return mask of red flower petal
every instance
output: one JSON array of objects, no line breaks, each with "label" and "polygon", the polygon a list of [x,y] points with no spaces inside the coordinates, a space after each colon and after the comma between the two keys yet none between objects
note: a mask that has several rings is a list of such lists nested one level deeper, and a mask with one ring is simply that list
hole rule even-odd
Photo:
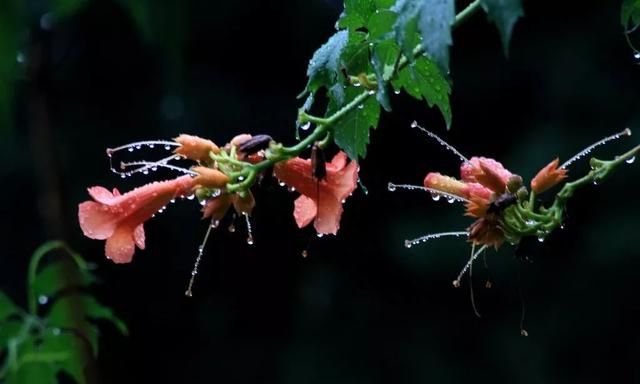
[{"label": "red flower petal", "polygon": [[297,224],[300,229],[306,226],[316,217],[317,213],[317,207],[314,201],[310,198],[304,195],[300,195],[294,202],[294,217]]},{"label": "red flower petal", "polygon": [[135,246],[132,229],[125,226],[120,226],[115,231],[107,240],[105,246],[105,255],[115,263],[127,263],[131,261],[135,250]]}]

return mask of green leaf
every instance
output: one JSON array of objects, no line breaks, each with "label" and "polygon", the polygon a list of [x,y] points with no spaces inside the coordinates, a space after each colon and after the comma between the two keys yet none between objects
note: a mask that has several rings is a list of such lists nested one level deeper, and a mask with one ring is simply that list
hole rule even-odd
[{"label": "green leaf", "polygon": [[13,302],[3,291],[0,291],[0,322],[1,322],[16,314],[20,313],[20,308],[16,305]]},{"label": "green leaf", "polygon": [[79,269],[74,262],[69,259],[64,259],[45,266],[37,275],[33,283],[32,292],[38,297],[49,298],[65,290],[76,288],[86,287],[93,283],[94,278],[88,271]]},{"label": "green leaf", "polygon": [[82,384],[86,383],[85,368],[89,362],[86,355],[80,352],[84,347],[84,341],[77,336],[70,332],[64,332],[58,329],[53,329],[47,331],[43,336],[40,344],[38,348],[38,353],[50,356],[67,356],[66,358],[57,360],[54,365],[57,371],[63,371],[74,379],[78,384]]},{"label": "green leaf", "polygon": [[111,323],[124,335],[128,334],[128,330],[126,324],[115,315],[111,309],[98,302],[93,296],[81,294],[74,294],[64,296],[55,302],[51,307],[47,317],[52,326],[64,328],[73,328],[87,319],[96,320],[105,320]]},{"label": "green leaf", "polygon": [[15,320],[9,320],[0,322],[0,352],[8,345],[9,340],[14,338],[18,336],[23,326],[22,322]]},{"label": "green leaf", "polygon": [[369,61],[369,48],[365,33],[357,31],[353,32],[349,32],[349,40],[347,46],[343,49],[341,60],[343,66],[348,74],[356,76],[362,73],[366,73],[370,72]]},{"label": "green leaf", "polygon": [[7,379],[7,383],[16,384],[57,384],[56,374],[56,370],[49,364],[38,362],[29,362],[21,365],[21,368],[16,371],[10,371]]},{"label": "green leaf", "polygon": [[387,111],[391,111],[391,106],[387,89],[387,83],[385,80],[384,71],[385,73],[385,61],[381,60],[375,48],[372,51],[372,63],[376,77],[377,86],[376,99],[381,106]]},{"label": "green leaf", "polygon": [[340,17],[337,25],[341,28],[357,29],[366,25],[369,18],[376,10],[376,3],[372,0],[345,0],[344,5],[344,10]]},{"label": "green leaf", "polygon": [[[334,139],[336,144],[347,153],[351,159],[356,160],[360,157],[364,158],[366,155],[367,144],[369,143],[369,129],[377,127],[380,114],[380,106],[375,99],[370,97],[359,107],[354,109],[349,112],[334,125]],[[346,103],[350,102],[363,92],[357,88],[349,87],[346,91]],[[331,115],[341,107],[331,98],[326,115]]]},{"label": "green leaf", "polygon": [[375,41],[382,38],[390,33],[395,23],[397,18],[397,14],[389,10],[382,10],[373,14],[370,18],[367,24],[367,29],[369,33],[369,41]]},{"label": "green leaf", "polygon": [[347,44],[349,35],[348,31],[340,31],[335,34],[322,46],[315,52],[309,63],[307,71],[307,75],[309,79],[306,88],[307,91],[316,92],[320,87],[325,86],[328,88],[339,80],[340,76],[340,67],[342,52]]},{"label": "green leaf", "polygon": [[517,20],[523,15],[522,0],[480,0],[483,8],[487,13],[489,20],[495,23],[500,33],[502,43],[505,55],[508,53],[509,42],[513,28]]},{"label": "green leaf", "polygon": [[417,27],[422,39],[421,44],[425,54],[431,58],[445,74],[448,70],[449,58],[449,47],[452,43],[451,29],[455,19],[455,11],[454,0],[398,0],[392,9],[398,13],[398,18],[394,27],[396,38],[405,55],[409,58],[413,58],[413,47],[411,43]]},{"label": "green leaf", "polygon": [[395,2],[395,0],[375,0],[374,2],[377,8],[380,9],[387,9],[391,7]]},{"label": "green leaf", "polygon": [[[624,0],[622,4],[621,13],[621,22],[622,26],[626,29],[632,29],[636,26],[640,24],[640,0]],[[632,23],[632,27],[629,26],[629,21],[633,22]]]},{"label": "green leaf", "polygon": [[447,80],[443,77],[441,73],[434,63],[425,57],[420,57],[413,63],[399,72],[398,77],[393,83],[396,89],[404,88],[410,95],[418,99],[424,99],[431,108],[435,104],[441,112],[448,128],[451,126],[452,116],[449,99],[451,88]]}]

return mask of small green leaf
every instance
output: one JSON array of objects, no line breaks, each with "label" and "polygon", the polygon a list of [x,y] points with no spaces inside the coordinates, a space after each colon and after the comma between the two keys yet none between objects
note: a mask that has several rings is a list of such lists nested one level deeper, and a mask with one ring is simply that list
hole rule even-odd
[{"label": "small green leaf", "polygon": [[365,26],[369,18],[376,10],[376,6],[373,0],[345,0],[344,5],[344,10],[338,22],[338,26],[341,28],[357,29]]},{"label": "small green leaf", "polygon": [[399,72],[398,77],[393,83],[396,89],[404,88],[408,94],[418,99],[424,99],[431,108],[435,104],[440,110],[445,120],[448,129],[451,125],[452,116],[449,99],[449,95],[451,91],[451,87],[433,62],[424,57],[420,57],[413,63]]},{"label": "small green leaf", "polygon": [[[367,146],[369,142],[369,129],[377,127],[380,114],[380,104],[374,99],[369,96],[361,106],[356,108],[351,111],[335,124],[334,129],[334,139],[337,145],[346,152],[351,159],[356,160],[360,157],[365,157]],[[350,102],[364,92],[356,88],[351,87],[346,89],[346,103]],[[328,108],[327,115],[331,115],[342,106],[336,104],[335,100],[331,99]]]},{"label": "small green leaf", "polygon": [[340,67],[342,52],[347,44],[349,35],[348,31],[340,31],[335,34],[322,46],[315,52],[309,63],[307,71],[307,75],[309,79],[306,88],[307,91],[316,92],[320,87],[325,86],[328,88],[339,80],[340,76]]},{"label": "small green leaf", "polygon": [[482,6],[487,13],[488,19],[495,23],[500,33],[502,43],[505,54],[507,54],[511,35],[513,28],[517,20],[523,15],[522,0],[481,0]]},{"label": "small green leaf", "polygon": [[68,259],[64,259],[45,266],[37,275],[33,283],[32,292],[38,297],[49,298],[65,290],[76,288],[86,287],[93,283],[94,279],[88,271],[83,271],[78,268],[74,262]]},{"label": "small green leaf", "polygon": [[3,291],[0,291],[0,322],[4,321],[10,317],[20,313],[20,308],[16,305],[13,302]]},{"label": "small green leaf", "polygon": [[375,4],[378,9],[387,9],[391,7],[395,2],[395,0],[374,0]]},{"label": "small green leaf", "polygon": [[7,383],[16,384],[57,384],[56,374],[56,370],[49,364],[38,362],[28,362],[21,365],[20,369],[16,371],[10,370],[7,379]]},{"label": "small green leaf", "polygon": [[452,43],[451,29],[455,19],[455,11],[454,0],[398,0],[392,9],[398,13],[398,18],[394,27],[397,41],[403,52],[409,59],[413,59],[413,46],[411,45],[416,27],[421,36],[421,44],[426,55],[438,65],[442,72],[447,73],[449,61],[449,47]]}]

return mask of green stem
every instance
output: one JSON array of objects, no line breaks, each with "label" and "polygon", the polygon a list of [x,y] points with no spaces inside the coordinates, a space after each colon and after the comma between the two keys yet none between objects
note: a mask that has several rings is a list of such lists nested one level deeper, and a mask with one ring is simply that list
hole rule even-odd
[{"label": "green stem", "polygon": [[[238,183],[231,183],[227,185],[227,192],[232,193],[242,191],[250,188],[258,173],[267,169],[279,162],[285,161],[297,156],[315,142],[324,138],[331,132],[337,122],[364,102],[377,92],[367,89],[353,99],[353,100],[330,116],[324,118],[310,115],[303,111],[299,112],[298,120],[300,124],[305,124],[310,123],[315,124],[315,128],[309,135],[299,142],[291,147],[287,147],[277,144],[273,145],[267,152],[266,159],[256,164],[242,163],[243,168],[248,170],[248,175],[245,179]],[[470,16],[480,9],[480,0],[475,0],[456,15],[455,20],[452,26],[454,28],[466,21]],[[409,63],[409,58],[403,55],[398,58],[395,63],[395,69],[389,79],[385,79],[387,82],[392,80],[397,74],[401,70]],[[413,49],[413,57],[422,54],[424,49],[420,43]],[[376,75],[368,75],[374,79]]]}]

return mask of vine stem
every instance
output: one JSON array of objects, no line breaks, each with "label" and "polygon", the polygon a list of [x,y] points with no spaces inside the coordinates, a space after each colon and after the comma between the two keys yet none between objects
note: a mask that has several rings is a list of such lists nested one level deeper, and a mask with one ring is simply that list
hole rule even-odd
[{"label": "vine stem", "polygon": [[[237,178],[227,185],[227,192],[232,193],[246,190],[252,185],[257,176],[260,172],[269,168],[279,162],[288,160],[296,156],[315,142],[324,138],[329,134],[337,122],[364,102],[377,92],[367,89],[353,99],[353,100],[330,116],[323,118],[310,115],[301,110],[298,116],[298,122],[301,124],[315,124],[314,130],[306,137],[296,144],[290,147],[285,147],[281,144],[273,144],[267,151],[265,160],[255,164],[245,163],[243,167],[249,171],[241,172],[243,179]],[[475,0],[457,14],[451,28],[455,28],[463,23],[481,8],[480,0]],[[395,69],[389,79],[384,79],[389,83],[397,73],[409,64],[409,58],[403,55],[397,61]],[[418,56],[424,52],[424,49],[420,43],[413,49],[413,55]]]}]

